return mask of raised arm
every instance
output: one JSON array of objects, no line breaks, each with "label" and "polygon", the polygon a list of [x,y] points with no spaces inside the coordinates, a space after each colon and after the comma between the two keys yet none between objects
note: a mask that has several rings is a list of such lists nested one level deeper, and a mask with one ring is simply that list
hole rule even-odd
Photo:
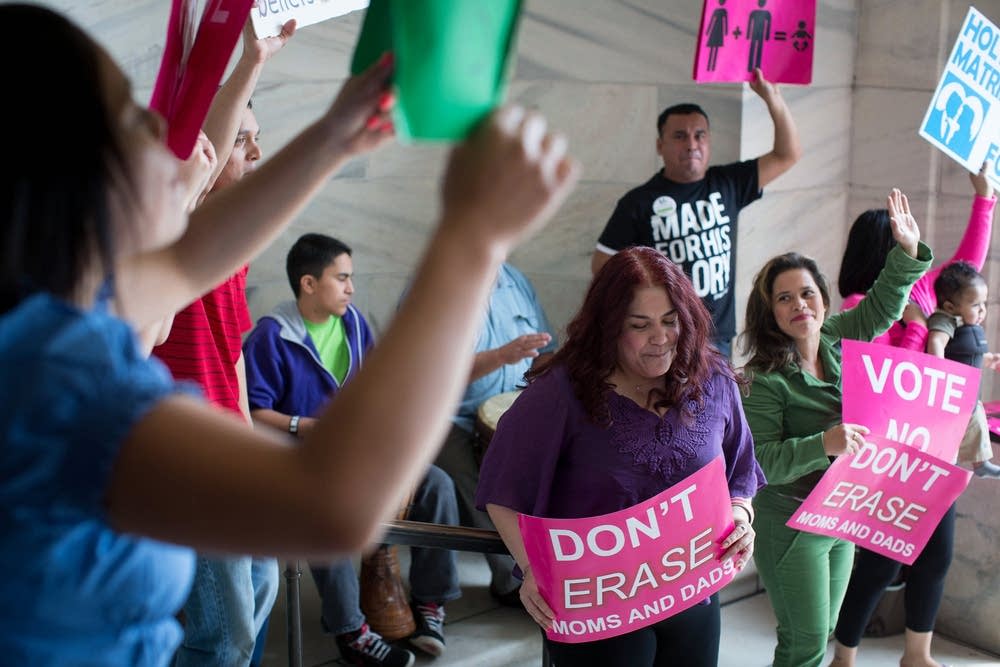
[{"label": "raised arm", "polygon": [[210,141],[216,146],[219,156],[218,164],[213,171],[210,182],[214,182],[226,165],[239,129],[242,115],[250,100],[267,60],[282,48],[295,31],[295,21],[291,20],[285,23],[277,36],[258,39],[254,31],[252,20],[249,15],[243,29],[243,51],[229,77],[216,94],[206,117],[203,128]]},{"label": "raised arm", "polygon": [[[991,184],[985,176],[988,166],[985,162],[978,174],[969,172],[974,193],[969,220],[958,246],[951,257],[926,273],[914,286],[909,299],[919,305],[925,315],[932,313],[936,306],[936,297],[933,290],[933,284],[943,267],[955,261],[963,260],[968,262],[981,271],[986,259],[990,245],[994,210],[997,201]],[[924,350],[922,345],[918,348],[909,348]]]},{"label": "raised arm", "polygon": [[328,111],[258,169],[209,198],[191,214],[188,228],[179,240],[165,248],[127,258],[117,269],[119,279],[117,295],[121,314],[139,328],[177,311],[219,283],[262,251],[306,205],[332,175],[350,158],[377,148],[392,138],[393,131],[389,117],[391,98],[388,92],[393,60],[387,56],[360,75],[347,81]]},{"label": "raised arm", "polygon": [[796,125],[789,109],[780,92],[778,87],[765,79],[761,70],[757,68],[754,73],[754,78],[750,83],[751,89],[764,101],[772,120],[774,128],[774,142],[772,150],[758,158],[758,187],[763,188],[789,169],[800,159],[802,152]]},{"label": "raised arm", "polygon": [[498,267],[515,244],[542,226],[570,190],[579,169],[565,154],[565,140],[547,133],[542,119],[514,107],[495,114],[470,140],[453,151],[445,177],[442,218],[421,261],[409,293],[380,344],[367,357],[364,368],[325,410],[311,432],[298,447],[283,447],[280,435],[268,430],[254,431],[187,398],[175,397],[162,401],[135,427],[124,444],[113,471],[108,496],[110,517],[118,529],[209,550],[293,554],[306,557],[358,550],[375,537],[379,521],[392,515],[404,495],[420,480],[444,438],[452,412],[465,386],[471,364],[474,340]]}]

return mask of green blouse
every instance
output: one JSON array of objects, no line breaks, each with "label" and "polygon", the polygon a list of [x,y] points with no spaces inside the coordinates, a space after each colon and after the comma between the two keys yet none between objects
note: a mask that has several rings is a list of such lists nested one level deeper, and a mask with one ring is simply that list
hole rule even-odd
[{"label": "green blouse", "polygon": [[769,485],[758,493],[757,500],[792,508],[805,498],[831,463],[823,448],[822,433],[842,421],[841,364],[840,340],[844,338],[869,341],[883,332],[902,315],[911,287],[931,265],[931,250],[920,242],[917,259],[912,258],[896,246],[889,252],[885,265],[875,283],[857,307],[845,312],[828,315],[822,327],[819,355],[827,379],[820,380],[793,364],[769,373],[753,372],[751,385],[743,394],[743,406],[754,439],[756,455]]}]

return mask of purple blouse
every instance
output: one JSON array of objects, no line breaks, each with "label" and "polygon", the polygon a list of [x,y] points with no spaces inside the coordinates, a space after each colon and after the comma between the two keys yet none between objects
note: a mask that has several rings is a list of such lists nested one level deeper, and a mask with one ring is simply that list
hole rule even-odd
[{"label": "purple blouse", "polygon": [[614,512],[645,501],[700,469],[717,456],[723,453],[731,497],[752,497],[766,482],[754,455],[753,442],[735,382],[719,372],[712,375],[704,387],[703,405],[691,418],[687,411],[671,409],[662,418],[612,391],[607,395],[612,423],[607,428],[593,424],[575,395],[565,368],[557,366],[531,383],[498,422],[497,429],[482,464],[476,502],[481,510],[490,502],[522,513],[552,518],[580,518]]}]

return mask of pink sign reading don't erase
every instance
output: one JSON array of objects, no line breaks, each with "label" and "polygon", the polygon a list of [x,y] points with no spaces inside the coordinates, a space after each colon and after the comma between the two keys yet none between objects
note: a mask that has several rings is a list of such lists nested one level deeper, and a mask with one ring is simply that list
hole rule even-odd
[{"label": "pink sign reading don't erase", "polygon": [[871,551],[909,565],[917,558],[945,513],[970,482],[972,472],[952,465],[912,447],[877,436],[867,436],[865,445],[854,455],[838,457],[786,524],[794,529],[844,539]]},{"label": "pink sign reading don't erase", "polygon": [[519,514],[519,527],[539,591],[557,616],[548,635],[553,640],[569,643],[591,641],[621,635],[668,618],[704,600],[730,582],[737,572],[732,561],[720,562],[720,542],[733,528],[732,510],[722,457],[717,458],[689,477],[645,502],[624,510],[600,516],[580,519],[549,519]]},{"label": "pink sign reading don't erase", "polygon": [[695,53],[693,79],[702,82],[739,82],[752,80],[754,68],[761,68],[766,78],[773,82],[807,84],[811,82],[815,36],[816,0],[705,0]]}]

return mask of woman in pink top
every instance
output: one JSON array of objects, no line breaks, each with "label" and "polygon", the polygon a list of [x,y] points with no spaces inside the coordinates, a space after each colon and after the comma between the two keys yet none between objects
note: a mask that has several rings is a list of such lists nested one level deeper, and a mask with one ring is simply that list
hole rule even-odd
[{"label": "woman in pink top", "polygon": [[[909,304],[901,320],[874,341],[906,349],[924,351],[927,337],[925,318],[935,310],[937,301],[933,289],[934,281],[944,266],[958,260],[967,261],[981,271],[988,253],[991,237],[993,213],[997,199],[987,178],[984,166],[979,173],[970,175],[975,192],[971,213],[965,232],[953,256],[939,266],[929,271],[912,287]],[[843,257],[837,285],[843,299],[842,310],[848,310],[857,305],[871,286],[884,265],[886,256],[894,244],[887,209],[870,209],[859,216],[852,225]]]},{"label": "woman in pink top", "polygon": [[[931,656],[930,649],[936,615],[942,598],[945,578],[951,561],[954,541],[955,509],[953,505],[936,528],[929,541],[908,572],[905,593],[906,624],[904,650],[900,663],[901,667],[941,667]],[[984,169],[970,177],[976,192],[969,221],[960,244],[951,258],[919,279],[911,289],[910,300],[901,322],[897,322],[875,341],[906,349],[924,351],[928,333],[925,319],[938,305],[932,286],[942,268],[958,260],[965,260],[980,270],[985,261],[990,242],[993,212],[996,202],[992,189],[986,178]],[[853,667],[863,632],[885,588],[898,578],[900,563],[859,547],[856,552],[855,565],[840,612],[835,632],[834,657],[830,667]],[[893,243],[888,213],[883,209],[866,211],[853,223],[843,258],[838,283],[845,310],[854,307],[872,285]],[[986,460],[978,464],[976,474],[990,476],[989,469],[1000,471]]]}]

